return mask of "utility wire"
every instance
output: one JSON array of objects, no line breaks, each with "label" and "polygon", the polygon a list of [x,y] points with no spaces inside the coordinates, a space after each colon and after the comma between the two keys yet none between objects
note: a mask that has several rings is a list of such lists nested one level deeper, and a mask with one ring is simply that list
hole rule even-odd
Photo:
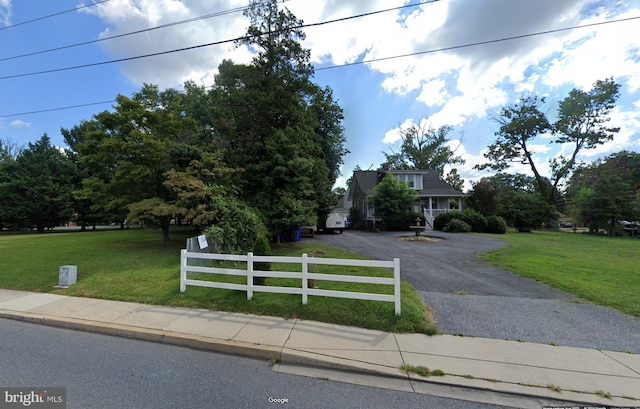
[{"label": "utility wire", "polygon": [[591,27],[640,19],[640,16],[638,16],[612,20],[569,27],[538,32],[490,40],[477,42],[454,46],[417,52],[387,57],[378,58],[331,66],[326,67],[316,68],[315,71],[325,70],[344,67],[388,60],[428,54],[459,49],[508,41],[530,37],[538,36],[571,30]]},{"label": "utility wire", "polygon": [[19,26],[28,24],[53,17],[68,13],[74,12],[82,9],[95,6],[112,0],[100,0],[90,4],[76,7],[76,8],[54,13],[49,15],[39,17],[14,24],[0,28],[0,31],[10,29]]},{"label": "utility wire", "polygon": [[88,41],[66,45],[58,47],[31,52],[8,57],[0,58],[0,62],[10,60],[36,55],[63,50],[110,40],[148,32],[174,26],[190,23],[215,17],[218,17],[243,11],[249,8],[248,6],[244,6],[209,14],[169,23],[157,26],[121,34],[110,36]]},{"label": "utility wire", "polygon": [[[640,16],[611,20],[603,22],[593,23],[581,25],[514,36],[504,38],[472,43],[461,45],[419,52],[350,63],[318,68],[315,71],[325,70],[387,60],[457,49],[489,44],[542,35],[576,29],[635,20],[640,19]],[[198,48],[240,40],[247,37],[239,37],[234,39],[205,44],[197,46],[183,48],[176,50],[155,53],[143,56],[132,57],[111,61],[44,71],[33,73],[21,74],[10,76],[0,77],[0,80],[5,79],[40,74],[87,67],[142,58]],[[14,114],[0,115],[0,118],[53,111],[57,110],[72,109],[78,107],[108,103],[113,101],[101,102],[47,109]],[[360,17],[360,15],[324,22],[305,25],[299,27],[306,27],[317,26],[350,19]],[[420,4],[429,3],[430,2],[424,2]],[[375,12],[366,14],[374,14]]]},{"label": "utility wire", "polygon": [[[0,80],[10,79],[38,75],[78,69],[110,64],[169,54],[229,43],[231,43],[254,37],[259,37],[267,33],[262,33],[252,36],[242,36],[230,39],[176,49],[118,59],[80,65],[59,68],[13,75],[1,76]],[[292,29],[297,29],[320,26],[383,13],[403,9],[409,7],[414,7],[429,3],[433,3],[440,0],[430,0],[412,4],[360,14],[352,16],[335,19],[317,23],[305,24],[292,27]]]}]

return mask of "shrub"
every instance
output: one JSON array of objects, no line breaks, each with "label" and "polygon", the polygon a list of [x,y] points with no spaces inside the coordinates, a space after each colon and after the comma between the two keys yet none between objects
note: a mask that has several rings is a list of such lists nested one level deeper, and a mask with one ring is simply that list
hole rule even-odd
[{"label": "shrub", "polygon": [[455,211],[444,212],[438,215],[434,220],[434,230],[443,231],[447,224],[449,222],[454,219],[462,219],[463,217],[462,212],[453,210]]},{"label": "shrub", "polygon": [[[271,256],[271,250],[270,245],[268,239],[263,235],[261,235],[256,238],[254,245],[253,250],[254,255],[259,256]],[[265,271],[271,271],[271,263],[267,262],[255,262],[254,265],[254,270]],[[257,277],[253,276],[253,285],[265,285],[265,277]]]},{"label": "shrub", "polygon": [[504,219],[499,216],[493,215],[487,217],[487,227],[485,231],[488,233],[499,234],[506,234],[506,223]]},{"label": "shrub", "polygon": [[483,215],[477,211],[470,209],[465,209],[462,213],[462,220],[471,226],[471,231],[481,233],[485,231],[488,225],[487,219]]},{"label": "shrub", "polygon": [[486,218],[476,211],[471,209],[465,209],[463,212],[455,210],[442,213],[435,218],[434,223],[434,229],[437,230],[442,231],[451,220],[456,219],[463,221],[470,226],[470,231],[477,232],[484,232],[487,227],[487,222]]},{"label": "shrub", "polygon": [[218,252],[236,254],[242,254],[250,251],[253,249],[256,238],[265,234],[266,229],[257,211],[238,199],[230,196],[216,196],[211,201],[210,205],[211,211],[216,213],[216,217],[211,222],[212,225],[205,230],[205,234],[215,246]]},{"label": "shrub", "polygon": [[471,230],[471,226],[467,223],[459,219],[451,219],[446,225],[444,229],[444,231],[453,232],[470,232]]}]

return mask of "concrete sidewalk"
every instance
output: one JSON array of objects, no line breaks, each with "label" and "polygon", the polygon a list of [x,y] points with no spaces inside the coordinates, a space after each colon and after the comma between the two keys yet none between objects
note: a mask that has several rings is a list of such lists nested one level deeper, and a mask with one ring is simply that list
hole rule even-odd
[{"label": "concrete sidewalk", "polygon": [[[452,336],[448,335],[396,334],[309,321],[195,309],[169,307],[0,289],[0,317],[66,328],[186,346],[195,348],[255,357],[279,362],[275,367],[300,365],[382,376],[393,381],[397,389],[426,393],[434,386],[462,387],[459,398],[465,399],[463,391],[491,391],[503,396],[527,396],[539,402],[572,402],[613,406],[640,406],[640,355],[635,354],[491,339]],[[445,376],[424,377],[401,369],[403,365],[421,366],[445,372]]]}]

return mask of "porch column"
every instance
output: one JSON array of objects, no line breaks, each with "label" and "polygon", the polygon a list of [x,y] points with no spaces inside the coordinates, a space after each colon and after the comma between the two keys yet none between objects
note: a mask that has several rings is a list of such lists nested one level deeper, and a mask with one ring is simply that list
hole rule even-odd
[{"label": "porch column", "polygon": [[432,208],[432,197],[429,197],[429,214],[432,218],[433,217]]},{"label": "porch column", "polygon": [[461,198],[458,198],[458,210],[462,211],[462,202]]}]

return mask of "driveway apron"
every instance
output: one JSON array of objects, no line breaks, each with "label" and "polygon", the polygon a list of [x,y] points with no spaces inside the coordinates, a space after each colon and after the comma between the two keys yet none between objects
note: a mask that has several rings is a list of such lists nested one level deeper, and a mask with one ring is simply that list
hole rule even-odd
[{"label": "driveway apron", "polygon": [[374,259],[389,260],[395,257],[400,258],[402,278],[414,286],[431,308],[439,331],[443,333],[501,339],[506,339],[580,347],[640,353],[640,320],[610,309],[591,304],[572,295],[532,280],[495,267],[479,259],[477,254],[502,247],[507,244],[498,238],[464,234],[429,232],[429,236],[442,240],[436,242],[406,241],[397,238],[413,233],[393,232],[380,233],[353,231],[346,231],[342,234],[317,235],[313,242],[351,250]]}]

